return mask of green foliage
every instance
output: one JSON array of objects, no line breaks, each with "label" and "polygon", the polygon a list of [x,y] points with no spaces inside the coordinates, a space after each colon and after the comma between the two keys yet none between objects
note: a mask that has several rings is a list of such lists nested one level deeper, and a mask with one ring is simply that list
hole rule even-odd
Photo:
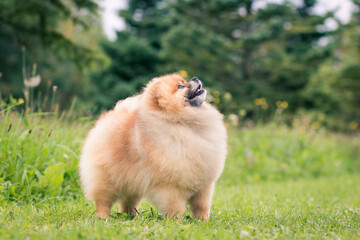
[{"label": "green foliage", "polygon": [[[244,129],[241,131],[230,131],[229,144],[230,149],[228,159],[228,163],[231,167],[226,168],[224,174],[229,185],[234,183],[230,180],[236,178],[240,181],[245,182],[307,178],[323,176],[338,175],[360,172],[360,165],[359,150],[357,147],[356,139],[350,139],[340,135],[329,135],[329,133],[322,131],[315,133],[310,130],[305,132],[300,127],[297,129],[290,129],[273,125],[263,127],[258,127],[250,130]],[[339,148],[339,145],[344,141],[348,142]],[[348,162],[343,160],[348,158]]]},{"label": "green foliage", "polygon": [[[108,109],[120,98],[125,98],[138,91],[141,86],[153,76],[171,72],[185,71],[187,78],[198,76],[208,88],[220,91],[223,95],[226,91],[232,95],[234,106],[224,106],[220,109],[225,113],[235,113],[244,108],[248,118],[253,118],[257,107],[252,104],[254,99],[264,97],[270,103],[285,101],[289,104],[289,111],[294,113],[301,109],[315,109],[327,114],[336,114],[335,109],[342,109],[347,113],[351,112],[357,98],[356,91],[352,94],[344,92],[359,89],[356,84],[350,89],[342,79],[343,92],[339,91],[337,85],[341,77],[354,83],[354,76],[357,76],[357,62],[345,64],[342,73],[332,74],[334,70],[330,69],[338,47],[331,40],[335,39],[338,44],[343,41],[336,35],[346,28],[340,25],[338,31],[328,31],[325,26],[325,20],[335,19],[333,13],[329,12],[323,16],[312,14],[316,1],[301,1],[298,5],[289,1],[281,4],[269,3],[264,8],[254,9],[254,1],[175,1],[171,2],[159,0],[149,1],[140,1],[130,0],[128,9],[119,11],[126,24],[126,29],[119,32],[116,42],[105,42],[102,46],[112,62],[106,70],[94,75],[94,83],[98,88],[96,104]],[[346,108],[338,101],[344,97],[348,99]],[[330,39],[329,44],[319,44],[325,39]],[[353,120],[354,114],[346,120]],[[357,43],[354,37],[350,42]]]},{"label": "green foliage", "polygon": [[311,80],[308,85],[302,93],[306,100],[306,105],[310,105],[311,108],[319,110],[333,116],[338,117],[342,120],[352,121],[357,122],[360,116],[358,109],[360,107],[359,103],[360,89],[359,81],[358,77],[360,73],[360,64],[358,60],[360,56],[360,48],[358,43],[360,36],[360,30],[359,26],[360,20],[358,13],[354,13],[349,24],[340,27],[337,33],[329,40],[334,49],[333,56],[321,64],[317,71],[311,76]]},{"label": "green foliage", "polygon": [[152,78],[156,76],[156,67],[159,61],[159,57],[155,50],[147,41],[137,38],[130,33],[118,33],[118,38],[116,42],[103,42],[102,46],[106,54],[113,60],[107,68],[99,73],[95,73],[92,75],[93,81],[97,87],[94,93],[94,100],[97,106],[108,108],[112,107],[116,101],[134,94],[139,91],[142,86]]},{"label": "green foliage", "polygon": [[80,85],[84,84],[84,69],[90,65],[96,55],[92,51],[93,47],[89,46],[92,40],[88,40],[86,44],[81,44],[77,37],[72,37],[71,34],[80,35],[91,25],[92,29],[88,31],[89,35],[98,28],[94,21],[98,7],[96,3],[92,0],[67,0],[63,1],[57,0],[52,1],[22,0],[6,0],[0,2],[0,55],[2,56],[0,60],[0,71],[1,75],[0,86],[1,94],[3,98],[8,99],[10,95],[18,97],[23,97],[23,92],[25,75],[30,71],[33,64],[36,64],[43,81],[38,90],[45,94],[47,82],[50,81],[56,85],[63,89],[62,94],[62,99],[64,103],[69,104],[68,97],[74,95],[83,96],[85,91],[81,91]]},{"label": "green foliage", "polygon": [[[310,77],[317,68],[320,63],[327,59],[329,55],[329,46],[322,47],[318,46],[315,48],[314,46],[319,39],[329,33],[325,31],[320,33],[317,29],[318,26],[324,24],[325,19],[329,16],[322,17],[310,14],[311,8],[304,5],[297,6],[289,3],[283,5],[275,4],[269,4],[266,8],[247,14],[254,20],[245,22],[245,26],[241,31],[241,35],[234,42],[234,46],[238,56],[242,79],[244,86],[243,93],[239,92],[240,96],[248,98],[248,94],[253,98],[264,97],[272,102],[279,100],[288,102],[292,111],[304,106],[304,101],[301,96],[301,92],[307,85]],[[245,102],[249,100],[242,98]]]},{"label": "green foliage", "polygon": [[175,72],[185,68],[191,75],[187,77],[190,78],[195,75],[204,81],[205,85],[214,87],[216,86],[223,90],[225,82],[220,81],[227,76],[231,77],[231,72],[233,69],[229,56],[230,52],[228,51],[229,43],[226,38],[209,31],[202,26],[192,22],[188,22],[185,24],[180,24],[170,29],[162,38],[162,50],[160,53],[164,60],[164,62],[161,67],[167,72]]},{"label": "green foliage", "polygon": [[[270,105],[274,105],[278,101],[287,102],[289,113],[298,114],[303,110],[318,111],[338,120],[339,124],[345,122],[359,125],[359,86],[358,82],[360,49],[359,42],[359,12],[353,12],[349,24],[342,24],[331,11],[319,16],[313,12],[317,0],[287,1],[280,3],[269,3],[257,9],[255,0],[230,1],[210,0],[180,0],[176,1],[158,0],[128,0],[127,8],[120,10],[119,15],[125,20],[125,29],[117,33],[117,39],[113,42],[102,39],[97,6],[93,0],[73,0],[44,2],[15,0],[0,2],[0,56],[0,86],[2,96],[8,100],[10,95],[23,98],[23,81],[31,72],[35,62],[42,80],[38,88],[34,89],[34,95],[41,103],[49,85],[59,86],[58,97],[65,108],[74,96],[78,97],[83,107],[94,112],[111,108],[117,100],[125,98],[138,92],[152,77],[172,72],[182,72],[186,78],[199,77],[211,92],[219,91],[221,95],[232,94],[231,106],[224,101],[218,104],[222,112],[235,114],[244,109],[246,113],[245,118],[256,120],[258,106],[253,104],[255,99],[265,98],[270,108],[262,113],[261,119],[271,119]],[[326,23],[330,20],[339,24],[337,29],[329,30]],[[354,0],[354,5],[359,6],[359,2]]]},{"label": "green foliage", "polygon": [[65,164],[53,164],[55,165],[48,166],[45,170],[43,174],[44,175],[38,174],[38,176],[37,176],[39,180],[38,184],[40,188],[47,189],[51,189],[49,194],[46,195],[51,196],[60,194],[56,191],[56,190],[60,188],[63,182],[64,178],[64,170]]},{"label": "green foliage", "polygon": [[77,165],[82,139],[89,126],[89,121],[80,120],[72,121],[70,113],[59,117],[55,116],[46,116],[52,113],[31,113],[24,116],[12,111],[3,110],[0,116],[1,121],[0,124],[0,173],[2,198],[8,200],[34,200],[45,197],[65,195],[68,196],[77,196],[80,191],[77,181],[78,176],[77,171]]},{"label": "green foliage", "polygon": [[97,109],[93,110],[98,111],[103,108],[108,109],[113,106],[116,101],[127,97],[136,93],[150,80],[154,77],[166,72],[166,70],[161,68],[162,59],[159,52],[161,36],[166,31],[172,26],[173,19],[168,16],[169,9],[164,9],[158,8],[158,4],[163,1],[152,0],[150,1],[129,1],[129,5],[128,9],[119,11],[121,15],[131,31],[122,31],[117,33],[117,38],[115,42],[103,41],[101,45],[104,51],[111,61],[108,67],[101,71],[92,73],[93,83],[95,87],[92,93],[95,97],[95,101]]}]

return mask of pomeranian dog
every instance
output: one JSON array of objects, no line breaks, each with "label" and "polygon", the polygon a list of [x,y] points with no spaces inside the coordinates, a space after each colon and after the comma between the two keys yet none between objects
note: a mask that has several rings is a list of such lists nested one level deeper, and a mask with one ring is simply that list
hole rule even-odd
[{"label": "pomeranian dog", "polygon": [[227,150],[227,136],[222,114],[209,104],[205,102],[206,90],[202,88],[202,83],[196,76],[187,83],[179,74],[169,74],[154,79],[148,83],[141,94],[126,99],[117,103],[114,109],[102,115],[90,132],[84,144],[80,162],[80,175],[83,189],[86,197],[96,203],[97,217],[106,218],[109,214],[113,203],[118,202],[120,206],[120,212],[124,212],[134,216],[141,201],[145,197],[158,208],[159,212],[169,217],[182,217],[186,210],[187,202],[196,219],[203,219],[208,222],[210,211],[211,201],[215,183],[223,170]]}]

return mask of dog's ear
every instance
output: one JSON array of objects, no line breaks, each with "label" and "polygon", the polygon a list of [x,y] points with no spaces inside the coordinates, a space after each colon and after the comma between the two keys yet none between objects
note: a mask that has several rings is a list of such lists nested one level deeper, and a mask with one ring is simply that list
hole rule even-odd
[{"label": "dog's ear", "polygon": [[174,112],[178,112],[183,106],[180,101],[177,102],[175,97],[174,96],[174,92],[172,86],[168,84],[164,84],[160,82],[155,82],[153,83],[152,83],[148,92],[148,103],[152,108],[153,109],[159,111]]},{"label": "dog's ear", "polygon": [[163,101],[162,98],[163,98],[161,94],[160,84],[159,82],[155,82],[151,84],[149,94],[148,103],[153,109],[158,110],[163,110],[165,106]]}]

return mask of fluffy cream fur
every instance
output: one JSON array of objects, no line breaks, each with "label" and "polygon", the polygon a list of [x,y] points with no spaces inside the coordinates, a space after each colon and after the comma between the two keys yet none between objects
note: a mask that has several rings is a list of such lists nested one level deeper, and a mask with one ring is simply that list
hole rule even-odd
[{"label": "fluffy cream fur", "polygon": [[[227,138],[222,115],[213,107],[205,102],[200,101],[206,93],[198,96],[201,106],[190,106],[188,97],[193,86],[177,74],[172,74],[153,79],[147,86],[141,94],[117,103],[114,109],[102,115],[90,132],[85,142],[80,162],[80,174],[82,184],[86,197],[96,203],[97,215],[102,218],[107,217],[114,202],[119,202],[121,211],[133,215],[141,200],[146,197],[164,214],[169,217],[181,217],[186,210],[186,206],[188,202],[196,219],[209,219],[211,201],[215,183],[223,170],[226,154],[226,144]],[[179,84],[183,85],[184,89],[178,89]]]}]

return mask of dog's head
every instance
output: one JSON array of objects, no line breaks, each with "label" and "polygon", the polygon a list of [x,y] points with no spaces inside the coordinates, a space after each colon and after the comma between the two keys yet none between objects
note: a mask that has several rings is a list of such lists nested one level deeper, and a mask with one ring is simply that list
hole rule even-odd
[{"label": "dog's head", "polygon": [[206,90],[202,88],[202,83],[197,77],[193,77],[189,82],[185,82],[184,78],[177,74],[169,74],[154,79],[149,83],[145,89],[144,93],[147,97],[147,104],[156,110],[163,111],[169,113],[181,113],[184,109],[189,108],[200,108],[205,100],[206,96]]}]

